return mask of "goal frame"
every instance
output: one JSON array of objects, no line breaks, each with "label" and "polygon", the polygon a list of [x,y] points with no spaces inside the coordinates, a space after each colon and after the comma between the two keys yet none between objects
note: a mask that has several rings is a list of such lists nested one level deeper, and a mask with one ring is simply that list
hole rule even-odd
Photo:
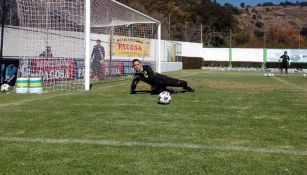
[{"label": "goal frame", "polygon": [[[91,0],[85,0],[85,53],[85,67],[84,88],[86,91],[90,90],[90,61],[91,57],[90,52],[90,45],[91,25]],[[158,42],[157,50],[156,71],[160,73],[161,73],[161,22],[155,19],[136,10],[130,7],[120,3],[114,0],[109,0],[116,4],[134,12],[140,15],[157,23],[158,25],[158,29],[157,34],[158,34],[157,38]]]}]

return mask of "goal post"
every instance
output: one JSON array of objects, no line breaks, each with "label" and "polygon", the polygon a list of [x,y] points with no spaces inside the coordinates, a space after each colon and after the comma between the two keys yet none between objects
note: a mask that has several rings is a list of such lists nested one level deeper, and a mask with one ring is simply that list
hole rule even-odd
[{"label": "goal post", "polygon": [[[157,20],[114,0],[39,0],[35,1],[31,0],[16,0],[19,23],[19,46],[20,60],[19,77],[30,77],[37,76],[42,78],[46,90],[49,91],[60,89],[80,89],[89,90],[98,73],[98,81],[102,81],[119,77],[130,77],[133,73],[131,60],[136,58],[141,60],[146,64],[151,64],[156,71],[160,72],[160,59],[161,23]],[[103,49],[95,50],[98,40]]]},{"label": "goal post", "polygon": [[91,0],[86,0],[85,7],[85,43],[85,78],[84,87],[86,91],[90,90],[90,54],[90,44],[91,22]]}]

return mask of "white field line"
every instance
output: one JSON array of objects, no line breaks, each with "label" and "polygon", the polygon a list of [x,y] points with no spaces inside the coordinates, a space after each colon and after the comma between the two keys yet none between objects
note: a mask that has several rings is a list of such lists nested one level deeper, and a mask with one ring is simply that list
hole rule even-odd
[{"label": "white field line", "polygon": [[307,156],[307,151],[297,150],[290,150],[270,148],[260,148],[250,147],[228,146],[214,146],[197,144],[173,143],[162,143],[140,142],[132,142],[116,141],[102,140],[70,139],[59,139],[39,138],[5,137],[0,137],[0,141],[5,142],[11,142],[32,143],[53,144],[76,145],[74,144],[85,145],[90,145],[113,146],[124,146],[129,147],[136,146],[156,148],[190,149],[206,150],[211,151],[239,152],[263,153],[278,154],[282,154],[296,156]]},{"label": "white field line", "polygon": [[297,90],[304,91],[302,92],[307,92],[307,89],[303,87],[297,85],[285,80],[285,79],[282,78],[284,77],[274,77],[274,79],[285,84],[290,86]]}]

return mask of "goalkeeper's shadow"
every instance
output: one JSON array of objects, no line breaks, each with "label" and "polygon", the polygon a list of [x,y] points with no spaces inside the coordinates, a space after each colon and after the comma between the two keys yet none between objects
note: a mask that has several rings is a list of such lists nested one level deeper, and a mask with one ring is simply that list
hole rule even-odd
[{"label": "goalkeeper's shadow", "polygon": [[[158,95],[159,93],[158,92],[154,92],[150,90],[137,90],[136,89],[135,94],[145,94]],[[185,93],[188,91],[184,90],[178,90],[180,91],[174,91],[172,94],[171,92],[172,96],[174,94]]]}]

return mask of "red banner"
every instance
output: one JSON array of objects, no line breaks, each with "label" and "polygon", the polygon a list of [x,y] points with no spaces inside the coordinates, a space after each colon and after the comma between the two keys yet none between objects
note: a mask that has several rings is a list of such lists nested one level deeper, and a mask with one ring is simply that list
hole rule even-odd
[{"label": "red banner", "polygon": [[59,81],[66,80],[73,80],[74,78],[74,60],[72,59],[32,59],[31,64],[31,75],[34,76],[40,76],[42,77],[44,81],[50,81],[55,80]]},{"label": "red banner", "polygon": [[123,62],[121,61],[113,61],[110,65],[110,61],[109,63],[108,61],[103,64],[103,73],[104,77],[109,76],[113,76],[111,77],[118,76],[122,76],[124,71],[123,70]]}]

